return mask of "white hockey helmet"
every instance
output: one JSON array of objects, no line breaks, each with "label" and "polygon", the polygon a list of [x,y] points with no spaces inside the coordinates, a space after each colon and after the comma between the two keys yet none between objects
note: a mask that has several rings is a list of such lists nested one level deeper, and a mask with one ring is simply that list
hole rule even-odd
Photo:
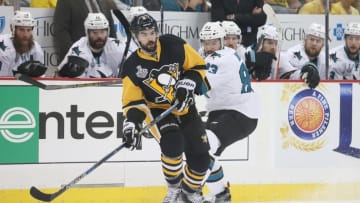
[{"label": "white hockey helmet", "polygon": [[201,30],[199,36],[200,34],[200,40],[204,40],[217,39],[219,38],[222,39],[224,38],[226,34],[224,29],[220,23],[219,21],[215,22],[209,22],[205,23]]},{"label": "white hockey helmet", "polygon": [[265,25],[261,27],[260,27],[258,31],[257,37],[258,41],[260,39],[268,39],[275,40],[279,41],[280,39],[280,34],[276,27],[272,25]]},{"label": "white hockey helmet", "polygon": [[13,30],[15,27],[16,26],[25,26],[34,27],[35,25],[35,21],[30,12],[26,11],[21,11],[17,10],[19,11],[15,11],[15,13],[11,21],[11,26]]},{"label": "white hockey helmet", "polygon": [[324,25],[317,23],[316,24],[315,22],[311,24],[308,29],[306,33],[306,35],[312,35],[320,38],[325,39],[325,29]]},{"label": "white hockey helmet", "polygon": [[360,35],[360,23],[358,22],[350,22],[345,29],[344,34],[347,35]]},{"label": "white hockey helmet", "polygon": [[222,21],[221,23],[223,27],[225,30],[226,35],[236,35],[241,36],[241,31],[237,24],[235,22],[231,21]]},{"label": "white hockey helmet", "polygon": [[148,11],[145,7],[141,6],[136,6],[134,7],[130,7],[129,13],[128,16],[128,21],[131,22],[134,17],[137,16],[147,13],[148,13]]},{"label": "white hockey helmet", "polygon": [[107,19],[103,13],[89,13],[87,17],[84,22],[84,25],[85,29],[87,35],[88,31],[89,30],[106,29],[108,29],[109,32],[109,23]]}]

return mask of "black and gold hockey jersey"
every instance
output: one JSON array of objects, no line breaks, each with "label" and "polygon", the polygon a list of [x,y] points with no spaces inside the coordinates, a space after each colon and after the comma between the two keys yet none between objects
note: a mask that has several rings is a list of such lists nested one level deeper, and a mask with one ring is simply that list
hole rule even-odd
[{"label": "black and gold hockey jersey", "polygon": [[136,107],[143,111],[145,110],[141,107],[168,109],[175,98],[175,85],[178,80],[185,78],[190,78],[196,82],[195,94],[201,94],[205,92],[210,88],[206,79],[205,62],[203,58],[188,44],[180,38],[173,35],[162,35],[157,42],[156,56],[150,56],[143,53],[139,49],[128,58],[124,64],[121,76],[123,80],[123,87],[122,104],[125,113],[128,108]]}]

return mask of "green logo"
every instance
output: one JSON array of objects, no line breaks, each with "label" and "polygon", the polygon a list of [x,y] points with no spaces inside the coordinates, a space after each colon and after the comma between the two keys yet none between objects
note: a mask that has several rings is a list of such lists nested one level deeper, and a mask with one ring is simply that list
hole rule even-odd
[{"label": "green logo", "polygon": [[0,86],[0,96],[1,94],[0,103],[0,164],[31,163],[38,163],[38,158],[39,146],[38,142],[39,132],[39,117],[38,119],[39,111],[39,95],[38,88],[33,87],[11,86]]}]

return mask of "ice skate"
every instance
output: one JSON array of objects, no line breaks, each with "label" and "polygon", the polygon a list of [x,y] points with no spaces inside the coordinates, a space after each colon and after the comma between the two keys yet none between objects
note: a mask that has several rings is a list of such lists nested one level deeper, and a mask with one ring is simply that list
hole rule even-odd
[{"label": "ice skate", "polygon": [[179,201],[177,202],[182,203],[203,203],[204,199],[201,193],[200,192],[196,192],[192,193],[182,190],[179,196]]},{"label": "ice skate", "polygon": [[163,200],[163,202],[161,203],[175,203],[179,202],[177,200],[181,192],[181,187],[178,185],[171,185],[173,186],[168,186],[168,190],[167,194]]},{"label": "ice skate", "polygon": [[214,196],[213,195],[209,195],[205,197],[204,203],[231,203],[231,196],[230,192],[229,187],[226,187],[224,191]]}]

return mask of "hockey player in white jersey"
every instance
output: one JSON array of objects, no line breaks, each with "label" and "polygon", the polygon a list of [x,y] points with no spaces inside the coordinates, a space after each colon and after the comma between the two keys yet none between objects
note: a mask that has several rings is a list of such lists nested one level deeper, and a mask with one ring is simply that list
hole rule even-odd
[{"label": "hockey player in white jersey", "polygon": [[241,43],[241,30],[238,26],[234,21],[222,21],[221,24],[222,25],[224,29],[226,34],[224,40],[224,45],[228,47],[233,48],[238,53],[242,60],[245,60],[245,53],[246,49],[245,48]]},{"label": "hockey player in white jersey", "polygon": [[260,27],[257,35],[257,42],[255,46],[248,47],[246,51],[245,57],[245,61],[248,69],[253,79],[258,80],[273,79],[277,79],[277,68],[278,62],[277,55],[278,57],[280,36],[279,32],[275,26],[269,25],[265,25]]},{"label": "hockey player in white jersey", "polygon": [[109,23],[103,13],[89,13],[84,23],[86,34],[86,36],[82,37],[71,46],[64,59],[58,67],[59,71],[58,74],[62,77],[95,78],[104,78],[117,77],[119,70],[119,65],[120,65],[125,47],[125,44],[116,39],[109,37]]},{"label": "hockey player in white jersey", "polygon": [[32,16],[30,12],[22,11],[16,11],[11,21],[10,28],[11,34],[0,35],[0,76],[13,76],[17,73],[21,73],[33,77],[38,77],[44,75],[47,69],[44,65],[44,56],[43,51],[41,47],[38,42],[33,39],[33,29],[36,22]]},{"label": "hockey player in white jersey", "polygon": [[206,198],[206,202],[231,202],[231,196],[229,186],[225,184],[223,169],[218,159],[226,148],[230,145],[248,136],[255,130],[258,120],[258,108],[252,108],[259,105],[259,100],[251,85],[251,78],[244,62],[238,55],[235,50],[224,46],[224,42],[225,32],[222,26],[217,22],[207,22],[202,28],[200,35],[201,45],[204,49],[206,56],[205,60],[207,64],[207,76],[211,89],[208,93],[206,109],[208,113],[208,119],[206,123],[206,128],[212,159],[209,176],[206,181],[210,193]]},{"label": "hockey player in white jersey", "polygon": [[329,79],[346,80],[360,80],[360,50],[360,22],[351,22],[346,26],[344,33],[345,34],[344,39],[344,44],[334,48],[334,49],[330,50],[330,74]]},{"label": "hockey player in white jersey", "polygon": [[315,88],[319,83],[320,79],[326,79],[325,53],[323,49],[324,45],[325,35],[325,28],[322,24],[316,23],[312,23],[306,32],[304,43],[299,44],[294,46],[290,48],[283,54],[282,53],[280,63],[279,65],[280,79],[304,79],[310,88]]}]

